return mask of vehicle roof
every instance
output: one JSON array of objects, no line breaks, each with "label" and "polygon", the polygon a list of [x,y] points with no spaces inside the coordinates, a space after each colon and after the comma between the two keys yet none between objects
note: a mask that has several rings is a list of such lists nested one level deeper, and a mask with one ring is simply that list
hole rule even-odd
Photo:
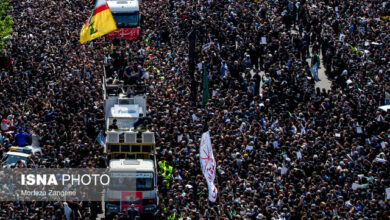
[{"label": "vehicle roof", "polygon": [[132,169],[136,171],[154,171],[154,164],[153,160],[141,159],[111,159],[109,164],[110,168],[117,171],[124,170],[132,170]]},{"label": "vehicle roof", "polygon": [[10,151],[5,154],[15,156],[28,157],[32,155],[29,154],[20,152]]},{"label": "vehicle roof", "polygon": [[[40,147],[28,145],[29,146],[20,147],[16,146],[12,146],[9,150],[11,152],[20,152],[28,154],[33,154],[38,153],[42,154],[42,151]],[[31,151],[29,152],[24,152],[24,149],[29,150]]]},{"label": "vehicle roof", "polygon": [[116,12],[132,12],[139,11],[139,4],[138,0],[108,0],[107,3],[111,11],[115,13]]}]

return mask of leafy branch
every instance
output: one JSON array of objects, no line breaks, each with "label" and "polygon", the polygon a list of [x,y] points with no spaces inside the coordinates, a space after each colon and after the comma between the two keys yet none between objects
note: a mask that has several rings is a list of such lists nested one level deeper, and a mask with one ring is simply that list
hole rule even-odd
[{"label": "leafy branch", "polygon": [[8,11],[12,10],[12,8],[9,4],[9,1],[7,0],[0,0],[0,53],[4,55],[4,51],[6,43],[11,39],[11,35],[13,31],[12,26],[14,24],[12,16],[8,15],[7,14]]}]

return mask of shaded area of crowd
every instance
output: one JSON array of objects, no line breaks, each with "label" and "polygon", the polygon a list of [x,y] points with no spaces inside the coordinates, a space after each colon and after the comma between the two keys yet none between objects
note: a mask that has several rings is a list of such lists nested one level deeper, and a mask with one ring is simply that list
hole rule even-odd
[{"label": "shaded area of crowd", "polygon": [[[172,177],[162,177],[159,185],[161,206],[159,215],[191,219],[220,217],[225,218],[263,219],[340,218],[383,218],[389,215],[385,189],[390,183],[388,178],[389,166],[389,114],[377,108],[388,101],[389,84],[388,77],[389,25],[378,18],[387,11],[389,6],[378,1],[327,1],[323,2],[305,1],[205,1],[189,2],[171,1],[166,3],[145,2],[145,41],[137,48],[144,58],[143,65],[150,73],[146,84],[150,86],[149,98],[150,112],[158,136],[159,158],[173,166]],[[212,140],[217,166],[218,202],[209,204],[206,183],[200,171],[198,150],[200,137],[206,123],[212,135]],[[194,105],[191,95],[191,78],[188,74],[188,33],[193,29],[197,31],[197,66],[196,77],[198,84],[197,101]],[[320,54],[332,86],[329,91],[316,90],[310,68]],[[205,106],[201,106],[203,68],[208,72],[211,98]],[[135,60],[141,54],[135,54],[130,60]],[[263,86],[259,95],[260,80]],[[309,64],[305,59],[313,57]]]},{"label": "shaded area of crowd", "polygon": [[[1,155],[7,152],[11,146],[33,145],[41,147],[43,155],[33,155],[24,163],[19,162],[14,166],[33,168],[89,167],[107,167],[103,148],[98,144],[93,143],[99,131],[103,129],[104,114],[102,96],[101,75],[102,77],[103,52],[102,45],[98,42],[93,45],[80,45],[79,40],[79,32],[83,22],[88,18],[93,6],[92,2],[86,0],[78,1],[45,1],[9,1],[13,8],[11,12],[14,20],[12,39],[7,46],[7,54],[12,60],[12,66],[8,69],[2,69],[0,76],[0,114],[3,120],[1,125],[2,133],[0,149]],[[71,218],[86,219],[97,215],[99,211],[98,204],[82,202],[15,202],[9,203],[0,202],[0,217],[7,219],[16,219],[28,217],[35,219],[54,219]]]}]

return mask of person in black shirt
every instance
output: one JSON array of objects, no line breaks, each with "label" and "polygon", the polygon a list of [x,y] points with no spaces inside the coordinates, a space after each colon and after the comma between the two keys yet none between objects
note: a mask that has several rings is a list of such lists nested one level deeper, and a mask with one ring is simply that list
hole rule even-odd
[{"label": "person in black shirt", "polygon": [[114,130],[118,129],[117,122],[117,121],[115,118],[113,121],[113,125],[112,123],[109,127],[110,130]]},{"label": "person in black shirt", "polygon": [[131,206],[127,211],[127,215],[125,219],[128,219],[133,220],[138,218],[136,217],[140,217],[140,215],[139,210],[138,212],[135,208],[135,205],[133,204],[131,204]]}]

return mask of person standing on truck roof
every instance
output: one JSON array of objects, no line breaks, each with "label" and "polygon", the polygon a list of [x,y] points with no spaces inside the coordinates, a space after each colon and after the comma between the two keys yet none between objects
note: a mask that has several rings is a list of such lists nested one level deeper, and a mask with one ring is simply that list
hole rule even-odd
[{"label": "person standing on truck roof", "polygon": [[113,121],[113,125],[112,123],[109,127],[110,130],[114,130],[118,129],[117,123],[117,119],[114,119]]},{"label": "person standing on truck roof", "polygon": [[123,73],[124,77],[123,77],[124,79],[124,83],[127,85],[131,84],[132,80],[132,76],[134,73],[134,69],[131,63],[130,65],[126,66],[126,68],[124,70],[124,75]]},{"label": "person standing on truck roof", "polygon": [[124,66],[125,66],[125,62],[124,53],[123,54],[121,50],[114,50],[114,53],[112,55],[113,61],[114,59],[113,64],[117,71],[121,71]]},{"label": "person standing on truck roof", "polygon": [[143,80],[144,78],[144,71],[141,65],[138,65],[137,68],[137,72],[138,78],[139,80]]}]

